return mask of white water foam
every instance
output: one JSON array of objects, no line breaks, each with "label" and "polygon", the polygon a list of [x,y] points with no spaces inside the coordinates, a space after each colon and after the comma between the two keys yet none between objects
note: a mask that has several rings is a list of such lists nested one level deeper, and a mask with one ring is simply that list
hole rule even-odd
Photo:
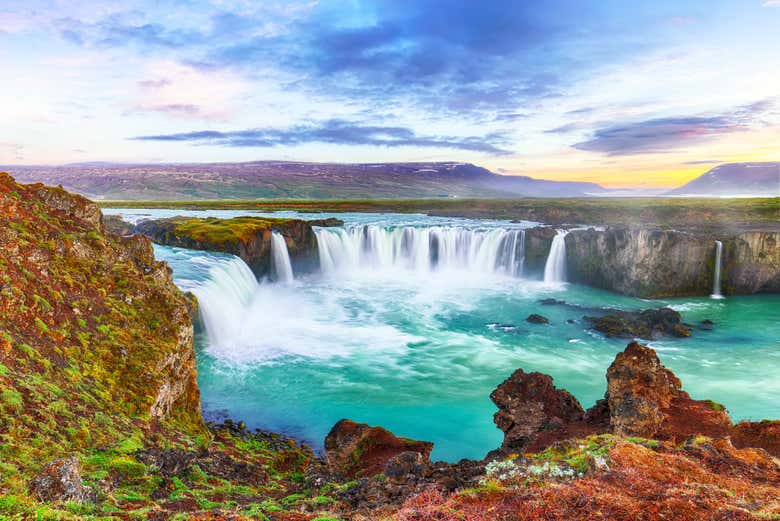
[{"label": "white water foam", "polygon": [[561,283],[566,282],[566,257],[565,238],[567,231],[563,230],[559,230],[553,239],[547,261],[546,261],[544,273],[544,282],[548,284]]},{"label": "white water foam", "polygon": [[711,296],[711,298],[718,299],[724,298],[721,292],[721,275],[722,253],[722,241],[715,241],[716,248],[714,272],[713,289]]},{"label": "white water foam", "polygon": [[500,229],[482,230],[457,227],[402,227],[390,228],[373,225],[366,225],[342,229],[316,229],[321,269],[324,274],[351,273],[357,270],[401,270],[425,274],[437,271],[465,271],[474,274],[496,274],[514,276],[522,275],[525,251],[525,231]]}]

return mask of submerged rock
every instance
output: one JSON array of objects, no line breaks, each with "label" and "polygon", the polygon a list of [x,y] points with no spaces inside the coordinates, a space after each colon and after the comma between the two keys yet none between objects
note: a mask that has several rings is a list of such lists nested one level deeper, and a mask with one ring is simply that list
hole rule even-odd
[{"label": "submerged rock", "polygon": [[547,324],[549,323],[549,319],[541,315],[537,314],[530,314],[526,319],[527,322],[537,324]]},{"label": "submerged rock", "polygon": [[426,463],[433,448],[433,444],[425,441],[419,441],[396,436],[391,432],[381,427],[374,427],[347,419],[343,419],[336,423],[326,437],[324,445],[329,467],[335,472],[349,478],[356,477],[371,477],[384,471],[386,466],[389,461],[400,454],[410,452],[419,453]]},{"label": "submerged rock", "polygon": [[591,323],[593,328],[608,337],[653,339],[665,335],[679,337],[690,337],[690,330],[681,321],[681,317],[678,312],[670,308],[658,308],[638,311],[614,311],[606,315],[597,317],[591,316],[582,317],[587,321]]},{"label": "submerged rock", "polygon": [[35,496],[41,501],[46,502],[63,501],[79,503],[95,500],[95,492],[90,488],[82,484],[81,468],[78,459],[74,456],[59,458],[45,465],[31,481],[29,486],[31,494]]}]

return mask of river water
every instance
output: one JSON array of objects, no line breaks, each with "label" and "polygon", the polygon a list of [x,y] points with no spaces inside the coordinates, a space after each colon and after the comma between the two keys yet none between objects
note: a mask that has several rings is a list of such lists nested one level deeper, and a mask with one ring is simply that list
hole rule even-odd
[{"label": "river water", "polygon": [[[322,269],[311,274],[288,274],[281,251],[273,264],[284,273],[272,281],[258,281],[241,260],[229,255],[155,246],[157,258],[170,262],[177,285],[198,295],[207,331],[196,338],[200,389],[206,416],[242,419],[250,426],[282,431],[319,446],[331,426],[341,418],[381,425],[400,435],[435,442],[434,459],[479,458],[501,443],[502,433],[493,425],[490,392],[517,368],[547,373],[588,407],[605,394],[605,370],[628,340],[608,339],[588,329],[582,318],[588,306],[638,309],[668,305],[682,313],[684,321],[696,325],[706,318],[715,323],[711,330],[695,327],[692,338],[649,341],[664,363],[683,380],[684,388],[695,398],[709,398],[725,404],[734,419],[780,418],[780,295],[643,300],[558,281],[564,277],[557,251],[548,261],[548,282],[523,277],[524,228],[534,224],[390,214],[335,214],[346,222],[345,228],[317,229]],[[285,212],[146,210],[111,209],[104,212],[119,214],[132,221],[176,215],[211,216],[261,215],[283,217],[322,218],[332,215]],[[533,312],[550,318],[549,325],[529,324],[524,319]],[[572,305],[543,305],[538,300],[551,297]]]}]

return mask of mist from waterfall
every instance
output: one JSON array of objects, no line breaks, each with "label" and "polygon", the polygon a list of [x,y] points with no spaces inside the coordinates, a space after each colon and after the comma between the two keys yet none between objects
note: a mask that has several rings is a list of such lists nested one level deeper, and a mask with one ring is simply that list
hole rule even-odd
[{"label": "mist from waterfall", "polygon": [[721,292],[721,275],[722,253],[722,248],[723,246],[721,241],[715,240],[715,261],[714,270],[713,291],[710,298],[720,299],[724,297]]},{"label": "mist from waterfall", "polygon": [[459,227],[384,227],[376,225],[366,225],[347,228],[324,228],[316,230],[321,270],[325,275],[344,274],[360,269],[383,270],[406,270],[423,274],[438,271],[465,271],[475,275],[505,275],[515,277],[522,275],[525,255],[525,231],[517,229],[494,229],[484,230]]},{"label": "mist from waterfall", "polygon": [[289,283],[294,279],[293,270],[286,242],[283,236],[277,232],[273,232],[271,246],[271,276],[274,281],[284,283]]},{"label": "mist from waterfall", "polygon": [[552,242],[549,254],[545,265],[544,274],[544,283],[561,283],[566,282],[566,256],[565,237],[568,232],[565,230],[558,230]]}]

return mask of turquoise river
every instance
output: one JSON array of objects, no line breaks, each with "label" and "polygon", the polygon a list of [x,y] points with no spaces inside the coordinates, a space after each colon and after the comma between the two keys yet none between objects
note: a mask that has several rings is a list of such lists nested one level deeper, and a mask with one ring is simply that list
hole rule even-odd
[{"label": "turquoise river", "polygon": [[[306,274],[290,273],[285,251],[274,250],[275,280],[257,281],[242,260],[229,255],[158,246],[155,255],[171,265],[177,285],[198,295],[207,330],[196,337],[200,388],[206,417],[243,419],[249,426],[288,433],[319,448],[330,427],[341,417],[383,426],[400,435],[435,442],[432,458],[453,461],[463,458],[480,458],[501,444],[502,433],[493,425],[490,392],[517,368],[547,373],[588,407],[605,394],[605,370],[628,340],[606,338],[588,328],[582,317],[592,308],[637,309],[664,306],[675,308],[694,329],[692,338],[666,338],[647,342],[682,380],[685,388],[694,398],[710,398],[725,405],[734,419],[780,418],[780,295],[643,300],[567,283],[555,251],[548,262],[547,281],[523,277],[523,229],[534,224],[390,214],[296,214],[292,212],[127,210],[105,210],[131,221],[177,215],[232,217],[238,215],[315,218],[334,216],[346,221],[344,228],[317,230],[321,268]],[[549,317],[549,325],[534,325],[524,319],[533,312]],[[544,297],[565,301],[567,305],[541,305]],[[699,325],[705,319],[715,322],[711,329]]]}]

